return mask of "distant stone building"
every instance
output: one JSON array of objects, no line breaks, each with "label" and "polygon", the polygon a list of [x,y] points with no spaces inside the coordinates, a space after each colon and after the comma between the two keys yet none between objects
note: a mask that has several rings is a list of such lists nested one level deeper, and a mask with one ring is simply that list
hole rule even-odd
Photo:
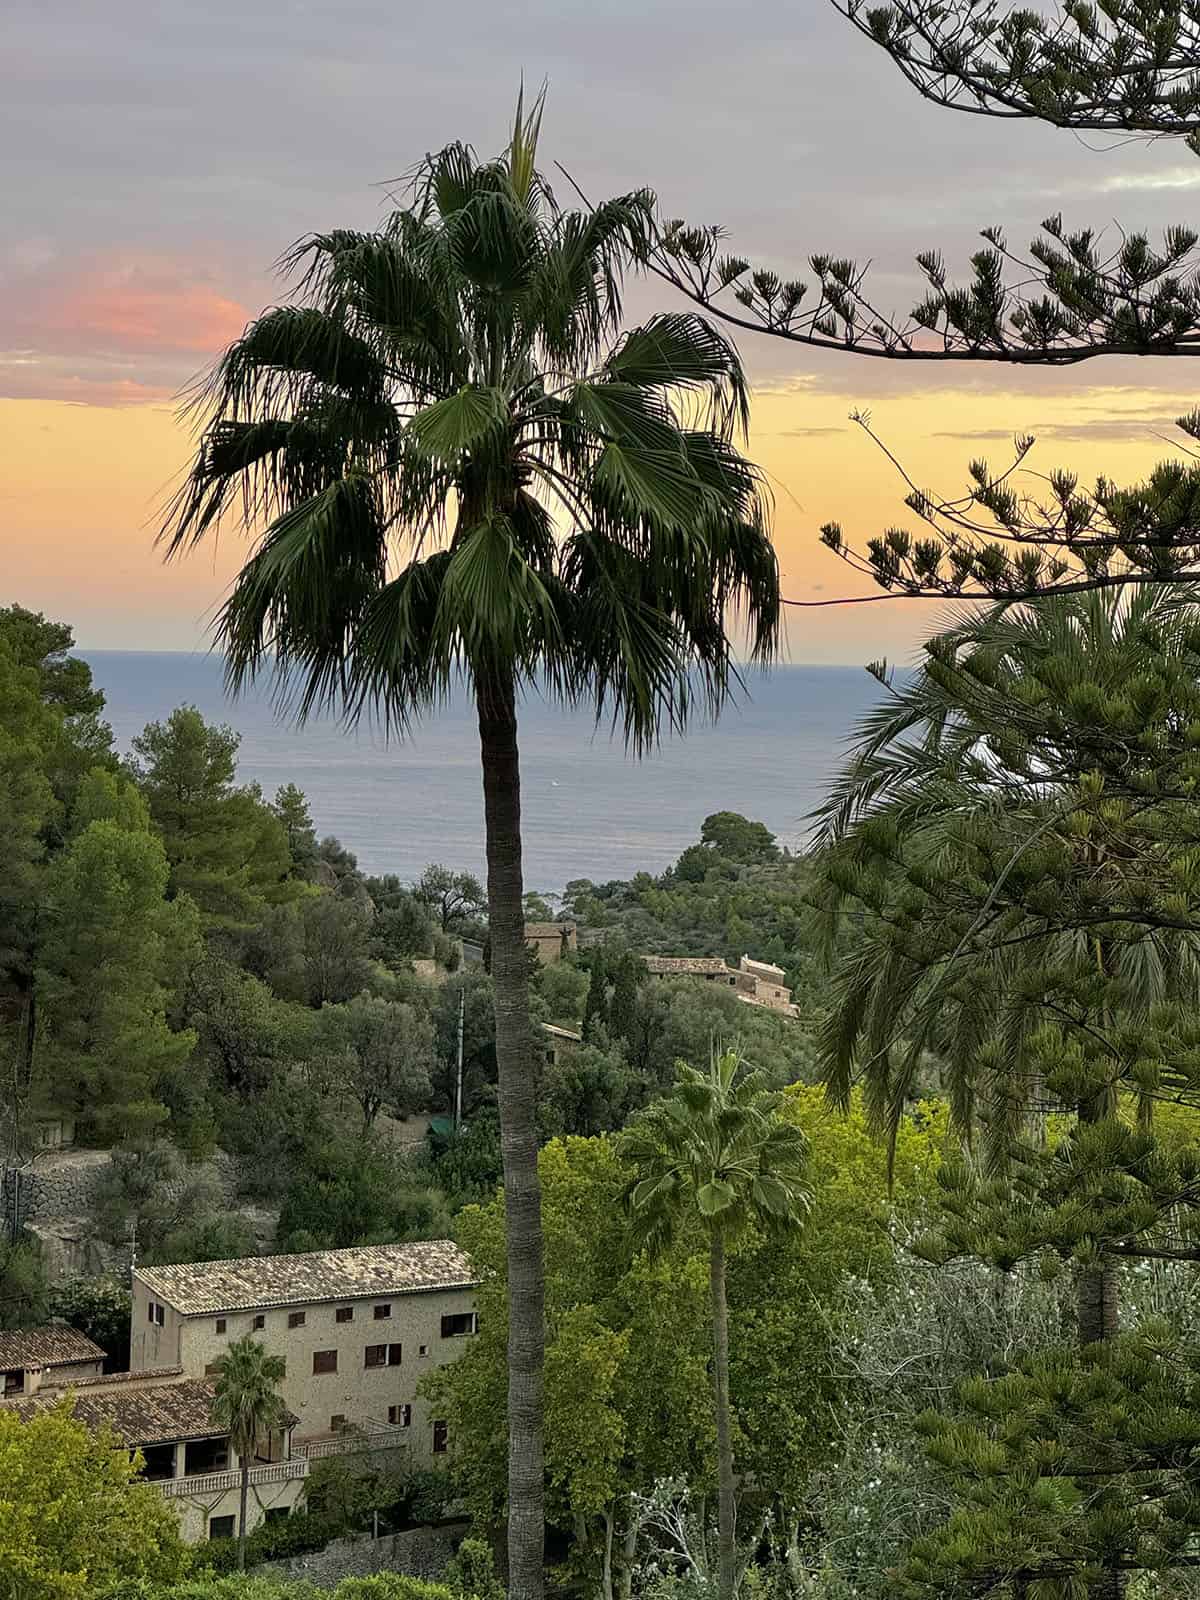
[{"label": "distant stone building", "polygon": [[791,1001],[791,991],[784,984],[784,971],[777,966],[752,960],[748,955],[743,955],[737,968],[731,968],[721,957],[672,957],[646,956],[642,958],[651,975],[663,977],[684,976],[697,978],[732,990],[739,1001],[768,1009],[788,1018],[798,1017],[798,1009]]},{"label": "distant stone building", "polygon": [[563,1057],[582,1045],[582,1034],[578,1031],[543,1022],[542,1029],[547,1038],[547,1055],[552,1065],[557,1065]]},{"label": "distant stone building", "polygon": [[131,1366],[142,1369],[177,1367],[190,1377],[211,1376],[218,1358],[233,1340],[249,1334],[287,1362],[280,1392],[297,1421],[297,1445],[309,1455],[343,1453],[365,1436],[379,1447],[402,1449],[412,1465],[430,1465],[447,1450],[446,1425],[417,1393],[419,1378],[433,1367],[454,1360],[476,1328],[474,1278],[467,1258],[453,1242],[442,1240],[136,1269],[133,1275]]},{"label": "distant stone building", "polygon": [[556,963],[566,954],[578,949],[577,924],[573,921],[556,922],[534,922],[524,924],[524,935],[526,943],[534,949],[541,964],[548,965]]},{"label": "distant stone building", "polygon": [[105,1352],[84,1334],[64,1323],[53,1323],[42,1326],[18,1330],[0,1331],[0,1397],[8,1399],[32,1396],[42,1388],[58,1387],[102,1374]]}]

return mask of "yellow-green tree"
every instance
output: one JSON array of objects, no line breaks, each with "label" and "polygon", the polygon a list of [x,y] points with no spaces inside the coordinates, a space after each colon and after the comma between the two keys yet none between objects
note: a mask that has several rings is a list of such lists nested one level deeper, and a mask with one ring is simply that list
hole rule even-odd
[{"label": "yellow-green tree", "polygon": [[26,1422],[12,1412],[0,1412],[0,1596],[5,1600],[82,1600],[129,1579],[167,1584],[177,1580],[184,1570],[186,1554],[174,1513],[155,1487],[138,1481],[141,1462],[111,1436],[92,1432],[73,1417],[69,1401]]}]

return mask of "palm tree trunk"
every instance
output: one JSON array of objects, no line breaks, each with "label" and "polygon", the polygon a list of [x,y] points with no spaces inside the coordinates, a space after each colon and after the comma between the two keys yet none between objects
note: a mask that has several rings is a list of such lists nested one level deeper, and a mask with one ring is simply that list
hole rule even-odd
[{"label": "palm tree trunk", "polygon": [[524,936],[520,788],[514,680],[511,671],[495,670],[475,677],[485,805],[488,907],[505,1203],[508,1292],[508,1571],[510,1600],[541,1600],[543,1589],[544,1533],[543,1401],[544,1315],[543,1258],[537,1136],[535,1065],[528,1006],[528,959]]},{"label": "palm tree trunk", "polygon": [[240,1491],[240,1504],[238,1538],[237,1567],[239,1572],[244,1572],[246,1563],[246,1550],[249,1461],[247,1455],[242,1455],[240,1463],[241,1470]]},{"label": "palm tree trunk", "polygon": [[718,1466],[719,1600],[733,1600],[735,1581],[735,1499],[732,1451],[728,1365],[728,1330],[725,1263],[723,1239],[719,1231],[713,1230],[710,1241],[710,1287],[712,1307],[714,1361],[714,1384]]}]

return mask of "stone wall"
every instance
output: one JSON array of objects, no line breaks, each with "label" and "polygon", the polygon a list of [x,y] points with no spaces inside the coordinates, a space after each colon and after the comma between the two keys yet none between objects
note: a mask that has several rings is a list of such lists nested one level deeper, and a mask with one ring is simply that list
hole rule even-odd
[{"label": "stone wall", "polygon": [[[128,1269],[128,1249],[124,1244],[112,1245],[97,1237],[94,1222],[97,1192],[111,1166],[111,1152],[103,1150],[57,1149],[42,1152],[18,1172],[10,1172],[0,1188],[0,1227],[9,1228],[15,1208],[18,1222],[41,1242],[50,1282],[58,1283],[72,1277],[115,1272],[122,1276]],[[259,1251],[273,1247],[277,1211],[238,1203],[239,1175],[236,1159],[219,1149],[210,1161],[185,1170],[179,1181],[188,1182],[202,1175],[213,1182],[224,1208],[241,1213],[253,1228]]]},{"label": "stone wall", "polygon": [[469,1528],[464,1522],[433,1528],[421,1528],[373,1539],[367,1536],[334,1541],[323,1550],[282,1561],[264,1563],[254,1571],[287,1580],[305,1579],[319,1588],[332,1589],[344,1578],[366,1576],[385,1571],[396,1571],[427,1580],[440,1580],[448,1563]]}]

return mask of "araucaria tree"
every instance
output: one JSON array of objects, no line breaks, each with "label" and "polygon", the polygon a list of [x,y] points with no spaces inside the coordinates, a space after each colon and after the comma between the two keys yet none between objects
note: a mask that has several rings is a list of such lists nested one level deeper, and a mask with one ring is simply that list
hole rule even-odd
[{"label": "araucaria tree", "polygon": [[406,201],[375,234],[338,230],[302,242],[290,258],[300,277],[295,302],[264,313],[224,355],[206,392],[207,421],[194,470],[167,530],[173,552],[193,546],[234,510],[260,538],[220,616],[219,637],[235,687],[269,668],[302,714],[324,703],[378,715],[400,730],[466,682],[477,710],[483,776],[487,880],[509,1256],[509,1578],[516,1600],[536,1599],[542,1589],[542,1269],[535,1122],[535,1043],[530,1029],[523,933],[518,704],[527,689],[610,716],[635,749],[725,699],[734,676],[726,620],[744,605],[752,655],[766,659],[776,648],[779,585],[756,474],[733,443],[747,410],[743,373],[734,348],[697,315],[662,316],[620,338],[622,272],[647,258],[652,199],[639,192],[582,212],[560,210],[535,166],[540,107],[518,119],[508,151],[489,162],[454,144],[421,165]]},{"label": "araucaria tree", "polygon": [[943,1525],[915,1542],[898,1580],[901,1595],[1118,1596],[1130,1574],[1164,1575],[1192,1566],[1200,1512],[1195,1474],[1200,1448],[1195,1368],[1170,1323],[1121,1322],[1120,1284],[1126,1270],[1182,1271],[1199,1258],[1196,1144],[1171,1132],[1173,1108],[1200,1109],[1200,1036],[1194,1008],[1200,945],[1195,729],[1200,723],[1200,612],[1195,595],[1145,590],[1053,598],[971,619],[929,644],[925,664],[873,717],[830,807],[819,905],[845,943],[823,1047],[825,1075],[839,1098],[861,1077],[878,1122],[894,1130],[922,1071],[939,1062],[969,1151],[944,1171],[942,1212],[923,1250],[937,1262],[973,1258],[1003,1272],[1030,1261],[1061,1283],[1074,1338],[1049,1351],[1017,1353],[962,1388],[955,1404],[923,1421],[932,1458],[948,1474],[955,1508]]},{"label": "araucaria tree", "polygon": [[213,1425],[228,1431],[231,1445],[239,1458],[240,1492],[237,1559],[239,1572],[245,1569],[249,1472],[258,1444],[283,1424],[287,1412],[277,1386],[285,1374],[285,1359],[268,1353],[264,1346],[247,1335],[231,1344],[215,1363],[216,1379],[212,1415]]},{"label": "araucaria tree", "polygon": [[[926,292],[910,312],[898,316],[879,307],[864,264],[828,251],[812,255],[807,277],[757,266],[728,250],[723,229],[663,222],[654,257],[657,270],[691,299],[737,327],[805,345],[903,361],[1067,366],[1104,355],[1175,357],[1200,356],[1200,234],[1190,226],[1171,225],[1155,240],[1143,232],[1070,226],[1060,214],[1049,217],[1025,252],[1010,245],[999,225],[987,225],[965,281],[955,282],[938,248],[916,257]],[[1193,157],[1200,154],[1200,25],[1194,0],[1112,0],[1033,7],[966,0],[832,0],[835,7],[932,103],[972,116],[1040,121],[1053,128],[1182,142]],[[823,542],[885,591],[865,599],[911,596],[1023,597],[1048,589],[1068,592],[1138,583],[1173,584],[1200,576],[1200,472],[1188,461],[1165,462],[1142,484],[1121,488],[1102,478],[1089,489],[1069,470],[1046,474],[1033,492],[1021,493],[1013,476],[1035,441],[1027,436],[1015,439],[1015,460],[996,468],[974,461],[965,490],[949,495],[905,477],[905,502],[919,528],[890,527],[860,547],[833,521],[821,529]],[[1200,437],[1200,412],[1177,419],[1189,439]]]},{"label": "araucaria tree", "polygon": [[679,1062],[674,1092],[647,1108],[626,1130],[618,1148],[635,1172],[626,1191],[635,1240],[653,1254],[667,1246],[685,1229],[699,1226],[708,1242],[713,1348],[713,1375],[718,1462],[719,1600],[733,1600],[736,1584],[736,1509],[729,1384],[729,1345],[726,1279],[728,1253],[752,1224],[763,1229],[796,1225],[808,1201],[804,1181],[807,1141],[799,1126],[778,1116],[780,1097],[766,1089],[761,1075],[746,1071],[736,1050],[715,1054],[706,1073]]}]

